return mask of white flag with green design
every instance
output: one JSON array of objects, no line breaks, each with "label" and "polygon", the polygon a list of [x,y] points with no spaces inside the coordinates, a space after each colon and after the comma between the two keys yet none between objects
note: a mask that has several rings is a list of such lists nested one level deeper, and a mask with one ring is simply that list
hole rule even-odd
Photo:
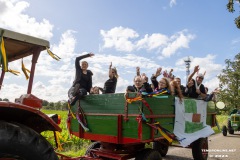
[{"label": "white flag with green design", "polygon": [[207,137],[214,133],[214,132],[210,126],[206,125],[207,111],[207,102],[203,101],[204,100],[188,99],[184,99],[182,103],[179,102],[179,98],[175,98],[175,116],[174,133],[177,137],[181,145],[181,146],[185,147],[189,145],[196,140],[202,137]]}]

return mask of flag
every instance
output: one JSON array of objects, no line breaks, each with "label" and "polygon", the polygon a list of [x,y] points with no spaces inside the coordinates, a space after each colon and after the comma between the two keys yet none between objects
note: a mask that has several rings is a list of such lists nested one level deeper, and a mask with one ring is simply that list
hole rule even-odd
[{"label": "flag", "polygon": [[189,145],[193,142],[200,138],[204,138],[209,136],[214,133],[214,132],[211,127],[206,124],[207,112],[207,102],[206,102],[202,100],[190,99],[186,99],[185,98],[183,102],[180,102],[179,98],[175,97],[175,118],[174,129],[174,133],[177,137],[178,141],[179,141],[181,146],[186,147]]},{"label": "flag", "polygon": [[[27,68],[25,68],[25,65],[24,66],[23,59],[22,59],[22,70],[26,78],[27,81],[29,79],[28,73],[30,73],[30,70],[28,70]],[[27,72],[29,72],[27,73]]]},{"label": "flag", "polygon": [[8,62],[5,48],[3,36],[3,31],[1,34],[0,50],[0,62],[4,71],[7,72],[8,70]]},{"label": "flag", "polygon": [[47,51],[50,56],[58,61],[61,59],[61,58],[57,56],[57,55],[52,52],[46,47]]}]

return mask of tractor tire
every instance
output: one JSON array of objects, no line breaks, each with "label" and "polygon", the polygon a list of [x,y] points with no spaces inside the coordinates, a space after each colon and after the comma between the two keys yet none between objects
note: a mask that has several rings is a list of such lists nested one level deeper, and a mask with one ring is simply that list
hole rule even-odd
[{"label": "tractor tire", "polygon": [[138,153],[135,159],[136,160],[162,160],[162,158],[159,152],[156,150],[148,148],[145,149],[139,152]]},{"label": "tractor tire", "polygon": [[194,160],[207,160],[208,156],[208,138],[199,138],[199,139],[195,141],[191,144],[192,148],[192,153]]},{"label": "tractor tire", "polygon": [[100,148],[101,145],[100,142],[96,141],[96,142],[91,143],[87,149],[85,153],[85,155],[91,156],[90,155],[90,153],[91,149],[95,149]]},{"label": "tractor tire", "polygon": [[229,119],[228,121],[228,130],[229,134],[234,134],[234,130],[231,125],[231,121]]},{"label": "tractor tire", "polygon": [[222,129],[222,132],[223,136],[227,136],[227,127],[224,125]]},{"label": "tractor tire", "polygon": [[30,160],[58,160],[58,158],[53,148],[49,142],[43,137],[38,133],[31,129],[23,125],[21,125],[10,123],[4,121],[0,121],[0,158],[3,159]]},{"label": "tractor tire", "polygon": [[153,142],[153,149],[157,150],[161,155],[163,157],[165,157],[167,154],[169,146],[169,142],[165,139],[161,139],[161,140]]}]

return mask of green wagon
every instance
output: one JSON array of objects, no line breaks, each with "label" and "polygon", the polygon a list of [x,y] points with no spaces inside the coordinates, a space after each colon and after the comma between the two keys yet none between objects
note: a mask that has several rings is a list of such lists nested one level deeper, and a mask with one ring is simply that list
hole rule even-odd
[{"label": "green wagon", "polygon": [[[126,100],[126,96],[122,93],[118,93],[116,94],[111,94],[89,95],[79,101],[73,106],[70,109],[68,116],[68,126],[70,133],[81,138],[88,139],[93,142],[86,151],[85,159],[91,159],[95,156],[95,159],[114,159],[123,160],[131,158],[135,158],[137,160],[146,160],[144,159],[158,160],[167,154],[168,148],[174,138],[173,129],[174,131],[175,109],[175,97],[173,96],[163,95],[157,98],[151,97],[140,98],[134,93],[128,94],[128,103]],[[190,146],[193,152],[193,157],[198,157],[201,159],[207,159],[207,153],[202,153],[202,149],[208,150],[207,138],[201,138],[191,144]],[[207,117],[207,124],[214,127],[215,121],[215,110],[210,108],[209,107]],[[150,144],[148,143],[153,142],[152,148],[145,148],[146,144]]]}]

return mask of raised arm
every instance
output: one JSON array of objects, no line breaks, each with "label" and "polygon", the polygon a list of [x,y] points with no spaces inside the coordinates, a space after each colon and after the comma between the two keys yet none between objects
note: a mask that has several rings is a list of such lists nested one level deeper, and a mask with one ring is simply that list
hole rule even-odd
[{"label": "raised arm", "polygon": [[151,79],[153,86],[154,84],[154,88],[155,90],[158,86],[157,78],[161,73],[162,68],[160,67],[158,68],[157,69],[156,73],[152,75]]},{"label": "raised arm", "polygon": [[157,78],[160,74],[161,75],[162,68],[160,67],[158,68],[157,69],[157,70],[154,76]]},{"label": "raised arm", "polygon": [[139,76],[140,76],[140,67],[136,67],[136,75]]},{"label": "raised arm", "polygon": [[112,69],[112,61],[109,66],[109,78],[112,79],[113,78]]},{"label": "raised arm", "polygon": [[200,68],[199,69],[199,65],[195,66],[194,69],[193,74],[192,72],[188,78],[188,83],[190,81],[195,74],[196,73],[198,72]]},{"label": "raised arm", "polygon": [[94,56],[94,54],[90,52],[90,53],[83,55],[82,55],[78,57],[76,57],[75,62],[75,66],[76,70],[80,70],[81,69],[80,64],[79,65],[80,60],[85,58]]}]

